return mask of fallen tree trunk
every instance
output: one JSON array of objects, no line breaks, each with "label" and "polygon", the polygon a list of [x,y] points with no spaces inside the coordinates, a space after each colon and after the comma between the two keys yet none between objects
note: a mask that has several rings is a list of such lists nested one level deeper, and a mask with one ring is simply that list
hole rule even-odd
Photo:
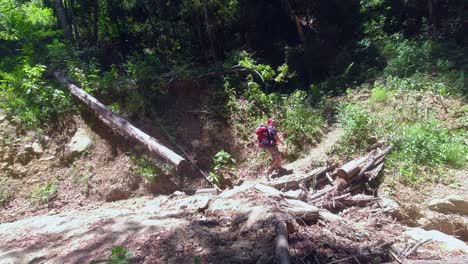
[{"label": "fallen tree trunk", "polygon": [[89,108],[98,114],[98,118],[105,123],[112,126],[121,134],[137,141],[145,146],[151,154],[154,154],[165,159],[174,165],[175,165],[177,172],[183,172],[187,169],[188,165],[185,159],[165,146],[155,139],[134,126],[128,121],[112,112],[98,100],[75,85],[67,78],[58,72],[54,72],[54,76],[64,85],[65,85],[72,94]]},{"label": "fallen tree trunk", "polygon": [[301,183],[304,183],[315,180],[319,177],[323,175],[324,176],[326,172],[328,172],[334,170],[336,166],[335,165],[331,165],[331,166],[320,168],[318,168],[312,171],[302,175],[296,175],[292,177],[283,177],[277,180],[267,183],[268,185],[273,187],[277,189],[285,190],[289,190],[293,189],[298,188]]},{"label": "fallen tree trunk", "polygon": [[289,252],[288,237],[287,224],[283,221],[279,221],[276,226],[275,250],[276,262],[276,263],[281,264],[290,264],[290,257]]}]

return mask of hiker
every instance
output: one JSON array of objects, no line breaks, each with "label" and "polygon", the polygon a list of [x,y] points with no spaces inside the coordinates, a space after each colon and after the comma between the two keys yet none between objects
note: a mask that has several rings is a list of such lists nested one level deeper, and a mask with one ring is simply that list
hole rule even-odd
[{"label": "hiker", "polygon": [[261,148],[265,148],[272,156],[272,161],[267,171],[267,177],[269,178],[271,174],[275,168],[279,170],[284,170],[281,165],[282,159],[282,155],[278,149],[277,143],[284,145],[284,142],[279,138],[276,127],[276,121],[270,117],[267,122],[267,126],[261,125],[256,131],[258,138],[259,144]]}]

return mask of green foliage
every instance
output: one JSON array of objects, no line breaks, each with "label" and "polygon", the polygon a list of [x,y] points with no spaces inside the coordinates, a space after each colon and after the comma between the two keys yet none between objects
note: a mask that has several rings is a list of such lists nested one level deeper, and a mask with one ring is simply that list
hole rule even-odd
[{"label": "green foliage", "polygon": [[[31,41],[32,40],[36,41],[41,38],[51,36],[56,36],[57,32],[53,31],[52,28],[56,21],[51,8],[44,7],[43,2],[38,0],[26,1],[23,3],[17,3],[16,1],[4,0],[0,0],[0,5],[2,9],[0,20],[0,26],[2,29],[0,32],[0,40],[12,41],[25,40]],[[4,13],[3,10],[9,10]]]},{"label": "green foliage", "polygon": [[58,187],[56,183],[54,182],[48,182],[50,183],[36,185],[32,190],[31,195],[31,200],[36,203],[42,204],[44,203],[48,203],[57,197],[58,191]]},{"label": "green foliage", "polygon": [[377,86],[371,90],[371,97],[369,98],[369,102],[371,105],[379,103],[382,103],[386,101],[390,98],[390,96],[387,90],[382,88],[378,86]]},{"label": "green foliage", "polygon": [[52,117],[71,108],[72,104],[69,96],[61,90],[57,89],[46,82],[42,77],[46,69],[43,65],[30,66],[25,63],[21,69],[12,73],[0,72],[3,80],[0,83],[0,97],[4,98],[0,105],[15,116],[19,122],[26,127],[30,128],[39,126]]},{"label": "green foliage", "polygon": [[6,204],[14,198],[13,193],[11,189],[11,187],[6,178],[0,177],[0,206],[2,206]]},{"label": "green foliage", "polygon": [[134,152],[130,152],[129,155],[131,160],[135,166],[135,171],[141,176],[146,179],[150,182],[154,182],[159,176],[172,174],[174,170],[174,167],[166,163],[148,158],[143,155],[138,154]]},{"label": "green foliage", "polygon": [[92,260],[90,264],[104,263],[115,264],[128,264],[130,263],[131,253],[123,247],[121,246],[114,246],[111,251],[111,255],[108,259],[98,260]]},{"label": "green foliage", "polygon": [[211,181],[215,184],[219,186],[224,180],[225,175],[234,168],[234,164],[237,162],[231,157],[231,155],[223,149],[214,155],[213,160],[213,166],[211,171],[209,175]]},{"label": "green foliage", "polygon": [[334,148],[333,152],[342,154],[346,154],[350,155],[358,153],[368,146],[372,139],[371,117],[367,109],[359,105],[353,104],[348,104],[343,106],[342,111],[340,111],[338,116],[339,120],[343,127],[344,131],[342,137]]},{"label": "green foliage", "polygon": [[303,91],[296,91],[285,100],[285,107],[286,109],[279,124],[279,129],[284,132],[285,139],[288,144],[291,144],[296,147],[293,152],[303,150],[305,146],[313,144],[317,142],[317,138],[321,135],[320,127],[324,121],[314,108],[307,104],[307,94]]},{"label": "green foliage", "polygon": [[465,165],[468,153],[468,148],[461,139],[453,136],[447,129],[440,126],[437,121],[433,121],[420,122],[403,126],[398,133],[394,135],[392,142],[395,146],[395,152],[394,157],[399,160],[409,163],[413,163],[421,165],[435,165],[445,164],[456,167],[462,167]]},{"label": "green foliage", "polygon": [[386,90],[387,92],[394,91],[431,91],[441,95],[457,94],[461,92],[462,83],[457,82],[453,82],[450,80],[441,77],[437,78],[428,75],[422,74],[416,74],[411,77],[404,78],[389,76],[375,82],[374,87],[381,91]]},{"label": "green foliage", "polygon": [[[403,79],[395,78],[389,78],[388,82],[376,82],[371,96],[367,102],[358,104],[349,104],[340,111],[339,115],[345,131],[343,137],[334,149],[334,153],[350,155],[363,152],[366,147],[377,138],[392,143],[394,147],[389,157],[389,166],[396,171],[401,181],[408,184],[419,184],[426,181],[449,183],[452,179],[446,176],[445,169],[450,168],[465,168],[468,155],[468,145],[464,142],[467,135],[464,130],[454,131],[450,130],[446,124],[434,118],[424,98],[432,98],[432,93],[410,90],[397,90]],[[407,89],[409,85],[401,85]],[[377,111],[370,112],[373,109]]]}]

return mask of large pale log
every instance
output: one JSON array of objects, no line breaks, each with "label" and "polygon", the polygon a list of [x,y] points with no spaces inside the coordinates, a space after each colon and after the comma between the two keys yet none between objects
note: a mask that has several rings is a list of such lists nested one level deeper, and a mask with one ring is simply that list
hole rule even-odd
[{"label": "large pale log", "polygon": [[174,165],[175,165],[178,172],[185,172],[188,166],[188,164],[185,159],[165,146],[155,139],[134,126],[128,121],[112,112],[98,100],[75,85],[67,78],[57,71],[53,74],[58,80],[68,88],[71,93],[89,108],[98,114],[98,118],[115,129],[121,134],[131,138],[144,145],[150,153],[162,157]]},{"label": "large pale log", "polygon": [[293,189],[298,188],[301,183],[304,183],[312,181],[318,179],[318,177],[326,175],[324,174],[335,169],[335,165],[330,165],[332,166],[326,167],[318,168],[310,172],[303,174],[293,175],[289,177],[282,177],[276,180],[266,183],[264,184],[266,184],[273,187],[277,189],[285,190],[289,190]]},{"label": "large pale log", "polygon": [[350,178],[357,173],[358,173],[363,162],[365,162],[367,158],[367,156],[352,161],[347,163],[337,170],[337,176],[341,178],[348,179]]},{"label": "large pale log", "polygon": [[281,264],[291,264],[289,252],[288,237],[287,224],[283,221],[279,221],[276,226],[275,250],[276,262],[276,263]]}]

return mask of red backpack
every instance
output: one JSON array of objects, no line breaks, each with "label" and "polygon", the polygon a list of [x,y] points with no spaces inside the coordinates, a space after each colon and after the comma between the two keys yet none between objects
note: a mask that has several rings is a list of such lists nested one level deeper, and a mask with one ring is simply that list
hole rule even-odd
[{"label": "red backpack", "polygon": [[256,128],[255,132],[257,135],[257,140],[260,148],[261,147],[266,147],[271,145],[271,142],[269,130],[266,125],[261,125]]}]

